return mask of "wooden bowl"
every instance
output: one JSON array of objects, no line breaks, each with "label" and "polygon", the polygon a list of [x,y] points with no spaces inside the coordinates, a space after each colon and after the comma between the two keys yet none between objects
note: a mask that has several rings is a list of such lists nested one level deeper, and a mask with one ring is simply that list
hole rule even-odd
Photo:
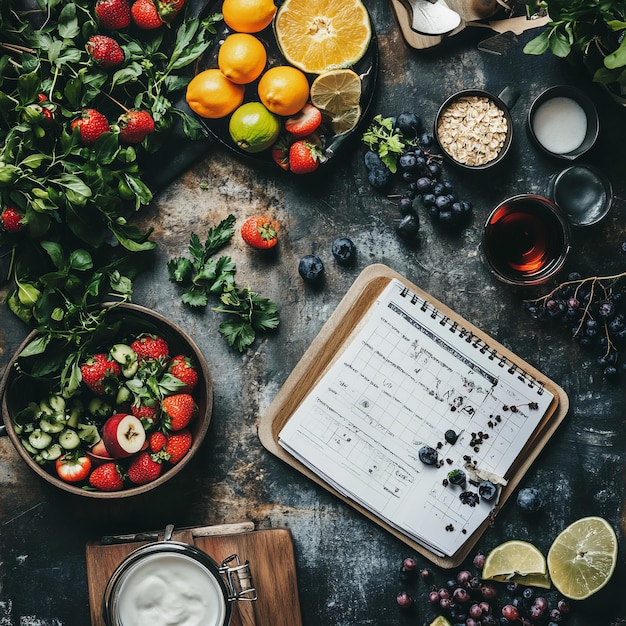
[{"label": "wooden bowl", "polygon": [[[125,303],[117,305],[105,304],[110,309],[108,319],[119,323],[119,337],[108,338],[105,348],[124,337],[142,333],[151,333],[161,336],[168,343],[170,356],[185,354],[192,358],[198,370],[198,382],[192,393],[198,406],[198,413],[188,426],[193,438],[191,448],[179,463],[166,468],[158,478],[148,484],[124,488],[119,491],[108,492],[84,489],[79,485],[65,482],[35,461],[24,448],[14,427],[13,416],[30,402],[39,400],[37,385],[14,367],[19,355],[29,343],[39,335],[38,331],[31,332],[17,349],[0,382],[0,391],[2,414],[7,433],[19,454],[27,465],[47,482],[66,492],[88,498],[108,500],[126,498],[145,493],[162,485],[184,469],[199,448],[208,430],[212,413],[213,385],[206,360],[195,342],[181,329],[159,313],[138,305]],[[54,463],[49,468],[54,473]]]}]

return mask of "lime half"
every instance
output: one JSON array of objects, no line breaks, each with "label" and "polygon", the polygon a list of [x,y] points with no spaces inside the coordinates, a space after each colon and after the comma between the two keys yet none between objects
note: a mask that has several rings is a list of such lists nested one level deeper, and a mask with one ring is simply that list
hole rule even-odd
[{"label": "lime half", "polygon": [[551,586],[547,571],[546,559],[540,550],[529,542],[518,540],[512,540],[501,544],[492,550],[486,557],[482,573],[483,579],[505,582],[516,582],[529,586],[547,588]]},{"label": "lime half", "polygon": [[614,529],[607,521],[599,517],[587,517],[578,520],[562,531],[555,539],[548,553],[547,561],[549,574],[554,585],[562,595],[571,599],[582,600],[594,594],[608,583],[616,567],[618,548],[618,542]]}]

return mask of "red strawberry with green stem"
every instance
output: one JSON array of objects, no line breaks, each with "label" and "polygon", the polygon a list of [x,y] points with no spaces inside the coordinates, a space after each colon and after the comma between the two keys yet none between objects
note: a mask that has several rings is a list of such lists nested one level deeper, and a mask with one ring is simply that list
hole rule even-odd
[{"label": "red strawberry with green stem", "polygon": [[89,146],[93,145],[101,135],[111,130],[108,122],[105,116],[97,110],[91,108],[85,108],[82,112],[80,117],[71,122],[71,128],[73,132],[75,128],[78,128],[82,145]]},{"label": "red strawberry with green stem", "polygon": [[130,7],[127,0],[97,0],[94,10],[101,26],[110,30],[118,30],[123,29],[129,26],[131,19]]},{"label": "red strawberry with green stem", "polygon": [[140,361],[150,359],[167,361],[169,355],[169,347],[166,341],[162,338],[156,335],[150,334],[142,334],[131,343],[131,347],[137,355]]},{"label": "red strawberry with green stem", "polygon": [[117,491],[122,489],[124,485],[122,472],[118,464],[113,462],[107,462],[95,468],[89,476],[89,482],[91,486],[100,491]]},{"label": "red strawberry with green stem", "polygon": [[57,474],[62,481],[73,483],[81,482],[87,478],[91,469],[91,461],[89,457],[78,454],[70,453],[58,458],[55,463],[55,467]]},{"label": "red strawberry with green stem", "polygon": [[118,124],[120,129],[120,139],[125,142],[134,144],[139,143],[155,130],[155,123],[153,118],[149,112],[144,110],[130,110],[120,116],[118,120]]},{"label": "red strawberry with green stem", "polygon": [[103,35],[93,35],[88,40],[86,44],[86,50],[97,65],[102,68],[107,69],[114,68],[122,64],[125,58],[124,52],[118,42],[113,38]]},{"label": "red strawberry with green stem", "polygon": [[82,380],[96,395],[102,395],[106,393],[111,393],[117,390],[118,386],[118,377],[120,373],[120,367],[116,362],[108,359],[106,355],[102,353],[98,353],[88,358],[85,362],[80,365]]},{"label": "red strawberry with green stem", "polygon": [[318,168],[322,154],[321,148],[315,143],[307,139],[301,139],[292,144],[289,151],[289,163],[290,171],[295,174],[307,174],[313,172]]},{"label": "red strawberry with green stem", "polygon": [[12,207],[6,207],[0,215],[0,222],[3,230],[9,233],[17,233],[23,229],[25,222],[21,213]]},{"label": "red strawberry with green stem", "polygon": [[169,462],[173,464],[179,463],[189,451],[193,440],[191,433],[186,429],[173,433],[167,438],[167,442],[165,447],[165,451],[169,457]]},{"label": "red strawberry with green stem", "polygon": [[271,146],[270,150],[271,156],[274,162],[282,169],[286,171],[289,169],[289,163],[288,159],[289,151],[289,142],[286,137],[282,136]]},{"label": "red strawberry with green stem", "polygon": [[150,428],[155,423],[157,410],[155,406],[153,406],[154,402],[147,401],[135,403],[131,406],[131,413],[140,420],[146,429]]},{"label": "red strawberry with green stem", "polygon": [[183,383],[185,385],[180,390],[180,392],[191,392],[197,384],[199,376],[195,367],[194,367],[190,358],[184,355],[177,355],[171,359],[168,368],[168,372]]},{"label": "red strawberry with green stem", "polygon": [[128,469],[127,475],[130,481],[137,485],[141,485],[149,483],[157,479],[160,475],[162,471],[162,465],[160,459],[151,453],[146,452],[142,452],[132,461]]},{"label": "red strawberry with green stem", "polygon": [[285,130],[290,133],[296,138],[302,138],[310,135],[320,126],[322,119],[322,115],[319,109],[310,103],[307,103],[300,112],[295,115],[288,118],[285,122]]},{"label": "red strawberry with green stem", "polygon": [[157,8],[155,4],[152,0],[136,0],[131,7],[131,14],[133,21],[138,28],[145,30],[153,30],[161,27],[164,23],[160,16]]},{"label": "red strawberry with green stem", "polygon": [[260,215],[256,215],[246,219],[241,228],[241,233],[242,237],[246,243],[255,248],[264,250],[272,248],[277,244],[278,240],[277,236],[278,228],[278,223],[274,220],[266,216]]},{"label": "red strawberry with green stem", "polygon": [[163,22],[170,24],[184,6],[186,0],[157,0],[156,3],[158,13]]},{"label": "red strawberry with green stem", "polygon": [[168,430],[175,431],[181,430],[188,425],[195,415],[198,409],[193,397],[189,394],[183,393],[180,393],[165,397],[162,402],[163,424]]}]

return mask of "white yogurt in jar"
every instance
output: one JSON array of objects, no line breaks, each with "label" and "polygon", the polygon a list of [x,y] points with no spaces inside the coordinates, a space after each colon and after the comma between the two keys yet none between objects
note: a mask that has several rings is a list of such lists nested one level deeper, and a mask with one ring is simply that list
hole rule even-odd
[{"label": "white yogurt in jar", "polygon": [[547,100],[538,106],[532,120],[532,128],[537,140],[546,150],[555,154],[566,154],[575,150],[580,147],[584,140],[587,132],[587,117],[582,107],[572,98],[559,96]]},{"label": "white yogurt in jar", "polygon": [[117,611],[119,623],[123,626],[220,626],[224,623],[226,612],[226,603],[220,585],[212,573],[200,563],[192,558],[182,554],[167,554],[153,554],[143,558],[130,567],[120,582],[118,594]]}]

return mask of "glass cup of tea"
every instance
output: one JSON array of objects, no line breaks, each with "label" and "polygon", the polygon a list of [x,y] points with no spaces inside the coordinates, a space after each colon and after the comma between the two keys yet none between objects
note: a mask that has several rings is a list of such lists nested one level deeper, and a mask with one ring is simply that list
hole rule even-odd
[{"label": "glass cup of tea", "polygon": [[485,223],[481,245],[483,259],[493,274],[500,280],[510,285],[525,286],[537,285],[548,281],[563,267],[571,247],[570,240],[570,227],[566,218],[557,205],[547,198],[533,194],[519,194],[503,201],[492,211]]}]

